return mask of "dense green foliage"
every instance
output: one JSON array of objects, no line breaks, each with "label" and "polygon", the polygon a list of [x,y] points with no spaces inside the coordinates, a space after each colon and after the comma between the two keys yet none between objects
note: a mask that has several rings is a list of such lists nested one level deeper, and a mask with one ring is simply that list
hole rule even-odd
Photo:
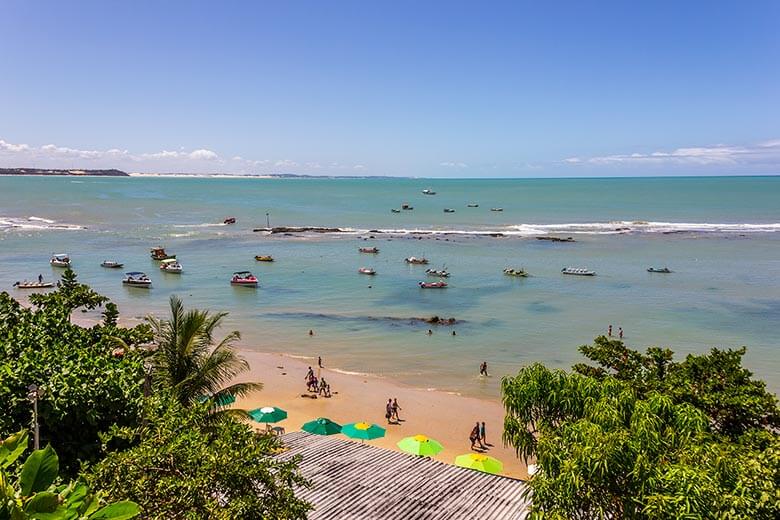
[{"label": "dense green foliage", "polygon": [[114,424],[127,425],[137,423],[142,395],[140,383],[143,379],[142,357],[139,352],[129,351],[120,357],[114,354],[117,337],[130,344],[150,339],[149,327],[144,325],[130,329],[104,323],[87,329],[71,323],[70,314],[76,308],[98,306],[106,300],[85,285],[76,283],[74,275],[68,277],[59,290],[46,294],[37,294],[29,297],[35,308],[24,308],[6,293],[0,293],[0,412],[0,432],[11,432],[29,428],[32,420],[32,408],[27,396],[29,384],[35,384],[40,388],[39,419],[42,443],[50,443],[57,448],[65,472],[73,476],[79,467],[78,460],[92,460],[99,452],[100,444],[98,434]]},{"label": "dense green foliage", "polygon": [[182,405],[189,405],[206,396],[212,396],[215,403],[228,396],[242,396],[262,388],[259,383],[236,383],[228,385],[235,377],[249,368],[248,363],[238,355],[233,345],[240,336],[237,331],[233,331],[220,341],[215,341],[214,332],[227,314],[221,313],[212,314],[207,311],[192,309],[186,312],[180,299],[173,295],[170,300],[170,317],[164,320],[149,318],[153,330],[156,349],[154,357],[154,378],[156,382],[171,390]]},{"label": "dense green foliage", "polygon": [[148,401],[147,414],[149,421],[147,427],[115,429],[105,440],[121,439],[134,445],[129,449],[110,453],[89,472],[88,480],[112,497],[126,497],[138,503],[145,511],[145,518],[162,519],[303,519],[310,506],[293,496],[292,485],[306,485],[296,470],[295,461],[283,462],[270,457],[279,447],[276,437],[256,434],[248,426],[229,417],[209,414],[209,403],[194,403],[187,407],[181,406],[176,396],[169,397],[161,393]]},{"label": "dense green foliage", "polygon": [[92,493],[86,484],[78,481],[56,485],[59,469],[59,460],[55,451],[49,446],[40,450],[35,450],[21,465],[19,462],[28,445],[28,434],[23,431],[0,441],[0,520],[23,520],[27,519],[52,520],[127,520],[136,517],[139,513],[138,505],[129,501],[123,501],[105,505],[100,494]]},{"label": "dense green foliage", "polygon": [[626,348],[622,342],[599,337],[592,346],[584,346],[580,350],[599,366],[577,365],[574,373],[550,370],[538,363],[521,369],[518,375],[502,380],[502,394],[506,412],[504,438],[525,459],[535,458],[540,471],[530,480],[534,518],[777,518],[780,513],[780,440],[777,433],[778,411],[776,398],[740,364],[745,349],[730,351],[713,350],[707,355],[687,357],[683,362],[674,362],[672,351],[653,348],[643,354]]}]

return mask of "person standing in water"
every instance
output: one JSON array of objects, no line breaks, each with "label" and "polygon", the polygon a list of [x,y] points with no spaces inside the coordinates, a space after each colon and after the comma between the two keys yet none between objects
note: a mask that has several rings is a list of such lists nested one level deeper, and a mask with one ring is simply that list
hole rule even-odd
[{"label": "person standing in water", "polygon": [[623,331],[622,327],[619,327],[619,339],[623,340]]},{"label": "person standing in water", "polygon": [[38,282],[41,283],[43,282],[43,278],[42,274],[39,274],[38,277]]},{"label": "person standing in water", "polygon": [[487,376],[489,375],[487,369],[487,362],[485,361],[483,361],[480,366],[480,375],[483,376]]},{"label": "person standing in water", "polygon": [[612,324],[609,324],[608,329],[608,337],[612,337]]},{"label": "person standing in water", "polygon": [[318,356],[318,364],[319,368],[323,368],[322,361],[322,360],[321,356]]},{"label": "person standing in water", "polygon": [[314,334],[313,329],[310,329],[308,333],[309,336],[313,336]]}]

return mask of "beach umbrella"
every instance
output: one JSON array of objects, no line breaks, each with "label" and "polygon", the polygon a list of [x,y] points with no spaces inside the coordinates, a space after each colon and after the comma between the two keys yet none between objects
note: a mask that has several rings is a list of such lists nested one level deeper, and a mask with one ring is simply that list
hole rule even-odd
[{"label": "beach umbrella", "polygon": [[498,460],[492,457],[483,454],[475,453],[469,453],[456,457],[454,465],[466,468],[481,471],[488,473],[497,474],[503,472],[503,464]]},{"label": "beach umbrella", "polygon": [[287,418],[287,412],[277,407],[264,407],[255,409],[248,412],[251,418],[257,422],[266,423],[275,423]]},{"label": "beach umbrella", "polygon": [[369,440],[384,437],[385,433],[385,429],[375,424],[370,424],[363,422],[357,422],[344,425],[341,432],[351,438],[365,440]]},{"label": "beach umbrella", "polygon": [[342,426],[334,422],[327,418],[319,418],[306,423],[302,426],[302,430],[312,434],[323,435],[331,435],[339,433],[342,431]]},{"label": "beach umbrella", "polygon": [[430,457],[436,455],[444,449],[442,445],[439,442],[424,435],[414,435],[416,436],[407,437],[398,442],[397,446],[403,451],[414,455]]}]

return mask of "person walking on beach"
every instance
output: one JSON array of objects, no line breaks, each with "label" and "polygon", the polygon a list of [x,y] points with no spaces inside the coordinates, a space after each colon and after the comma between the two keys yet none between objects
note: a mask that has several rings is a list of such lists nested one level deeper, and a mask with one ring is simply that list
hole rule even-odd
[{"label": "person walking on beach", "polygon": [[322,360],[321,356],[318,356],[318,364],[319,368],[323,368],[322,361]]},{"label": "person walking on beach", "polygon": [[392,399],[388,399],[388,403],[386,405],[386,412],[385,416],[387,420],[388,424],[392,424],[392,417],[393,413],[392,406]]},{"label": "person walking on beach", "polygon": [[485,423],[483,420],[480,425],[479,431],[480,439],[480,443],[485,445],[486,446],[490,445],[486,442]]},{"label": "person walking on beach", "polygon": [[608,337],[612,337],[612,324],[609,324],[608,329]]},{"label": "person walking on beach", "polygon": [[397,398],[393,399],[391,410],[392,408],[392,415],[396,421],[397,422],[401,422],[398,412],[401,408],[398,404],[397,402]]},{"label": "person walking on beach", "polygon": [[622,327],[619,327],[619,339],[623,340],[623,331]]},{"label": "person walking on beach", "polygon": [[473,427],[469,436],[469,440],[471,441],[471,449],[474,450],[476,449],[476,443],[479,442],[482,449],[485,449],[481,442],[480,433],[479,422],[477,422],[474,428]]},{"label": "person walking on beach", "polygon": [[309,366],[308,369],[305,379],[307,382],[311,380],[314,376],[314,374],[313,370],[311,366]]}]

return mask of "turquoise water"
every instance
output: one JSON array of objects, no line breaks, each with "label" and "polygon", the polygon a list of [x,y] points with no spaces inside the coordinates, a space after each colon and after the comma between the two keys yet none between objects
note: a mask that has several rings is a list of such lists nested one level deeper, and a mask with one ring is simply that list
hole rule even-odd
[{"label": "turquoise water", "polygon": [[[747,364],[775,390],[780,389],[780,334],[780,177],[514,180],[119,178],[61,178],[0,177],[0,288],[10,290],[15,280],[58,274],[47,264],[50,253],[69,252],[80,278],[116,301],[125,316],[164,312],[169,294],[181,294],[189,304],[230,312],[229,325],[242,331],[245,347],[315,358],[322,354],[326,365],[347,371],[391,377],[411,385],[483,396],[497,396],[498,376],[483,380],[475,376],[484,359],[495,376],[516,371],[521,364],[536,361],[566,368],[580,358],[575,348],[605,331],[608,324],[625,329],[625,341],[638,348],[664,344],[683,354],[713,347],[749,346]],[[420,290],[416,284],[425,278],[424,267],[405,265],[404,257],[426,255],[435,269],[444,266],[453,273],[446,290]],[[122,261],[127,269],[146,271],[155,282],[151,290],[122,288],[122,272],[98,267],[106,257]],[[272,226],[323,226],[344,228],[347,233],[288,236],[251,232],[265,226],[267,212]],[[182,275],[162,274],[148,256],[149,247],[160,244],[178,255],[186,271]],[[260,289],[234,288],[227,283],[231,272],[249,268],[261,279]],[[433,315],[457,318],[455,327],[436,327],[429,337],[427,325],[410,322],[410,317]],[[587,278],[560,275],[560,268],[570,265],[592,268],[599,276]],[[502,268],[523,266],[533,275],[525,280],[503,276]],[[575,237],[575,243],[551,243],[534,238],[549,234]],[[646,273],[649,265],[668,265],[675,273],[668,275]],[[278,260],[274,264],[255,263],[254,254],[271,254]],[[369,245],[380,247],[380,255],[360,255],[357,248]],[[379,274],[372,278],[356,273],[359,266],[373,266]],[[409,203],[416,209],[395,214],[389,210]],[[217,225],[228,215],[239,219],[234,226]],[[424,187],[438,192],[434,197],[421,194]]]}]

